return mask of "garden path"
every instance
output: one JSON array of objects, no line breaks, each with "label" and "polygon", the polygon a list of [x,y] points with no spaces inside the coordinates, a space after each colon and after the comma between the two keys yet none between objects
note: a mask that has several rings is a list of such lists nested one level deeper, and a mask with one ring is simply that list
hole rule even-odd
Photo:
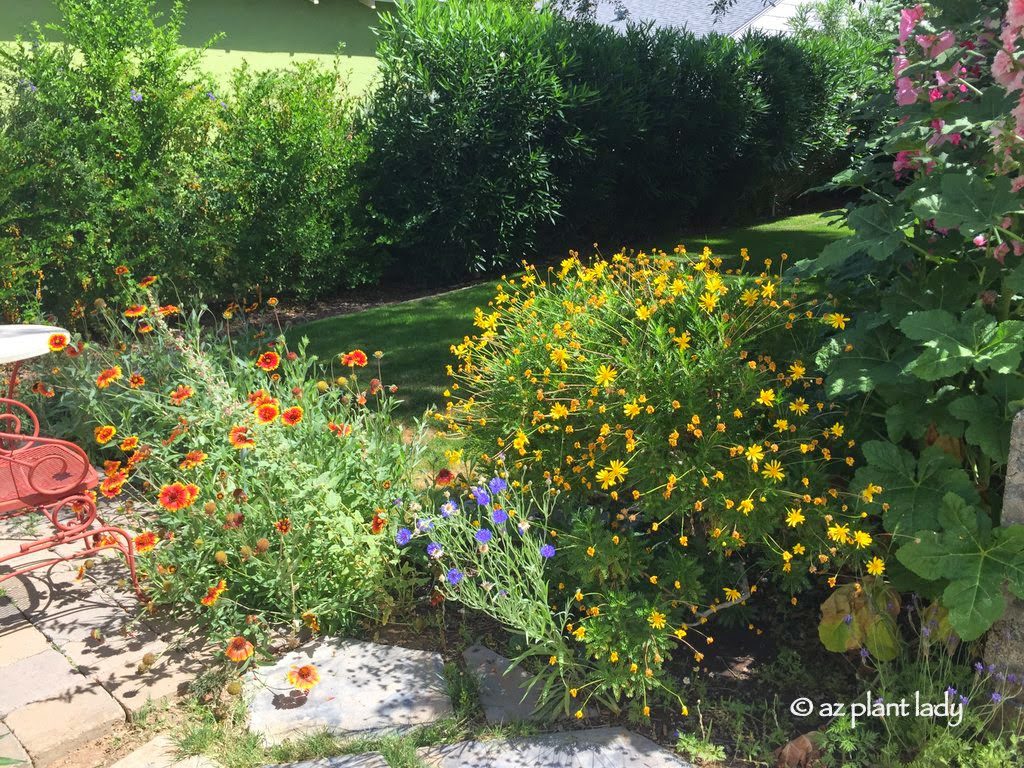
[{"label": "garden path", "polygon": [[[0,757],[21,760],[36,768],[56,765],[77,750],[118,729],[152,703],[180,693],[201,668],[203,654],[197,645],[184,642],[182,628],[138,618],[138,603],[125,580],[123,565],[112,556],[96,555],[85,569],[82,560],[63,562],[0,583]],[[34,536],[21,521],[4,521],[0,523],[0,555],[12,553]],[[6,563],[14,569],[52,558],[40,553]],[[65,545],[56,551],[64,554],[77,545]]]}]

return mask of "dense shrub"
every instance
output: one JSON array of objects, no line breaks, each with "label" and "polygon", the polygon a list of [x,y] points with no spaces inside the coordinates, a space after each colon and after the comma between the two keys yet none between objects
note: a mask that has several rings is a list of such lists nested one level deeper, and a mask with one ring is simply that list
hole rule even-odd
[{"label": "dense shrub", "polygon": [[254,72],[244,66],[234,73],[216,140],[219,164],[212,182],[221,194],[233,228],[223,234],[231,249],[225,272],[234,291],[245,291],[257,283],[266,291],[307,298],[365,283],[377,277],[379,270],[368,256],[363,238],[353,219],[357,212],[355,173],[365,156],[365,142],[353,125],[354,102],[346,95],[344,82],[337,70],[306,62],[291,69]]},{"label": "dense shrub", "polygon": [[37,290],[48,309],[67,311],[81,294],[107,288],[114,266],[125,263],[149,271],[159,264],[170,277],[191,277],[196,264],[216,262],[222,253],[213,213],[203,185],[205,153],[217,105],[196,96],[209,90],[198,67],[198,53],[181,50],[178,37],[183,11],[177,3],[165,24],[157,24],[146,0],[60,0],[63,44],[48,41],[38,26],[30,41],[20,42],[2,59],[3,107],[0,111],[0,185],[8,196],[0,247],[12,271],[4,276],[0,307],[6,317],[17,318],[23,310],[34,311]]},{"label": "dense shrub", "polygon": [[261,74],[239,69],[224,93],[199,68],[199,52],[181,48],[182,5],[175,3],[168,18],[160,19],[150,0],[60,0],[62,44],[48,42],[40,29],[1,60],[0,75],[6,92],[0,112],[0,187],[5,198],[0,243],[5,268],[0,285],[0,312],[10,320],[38,313],[39,308],[80,317],[89,298],[110,295],[114,266],[125,265],[173,278],[181,287],[222,301],[258,289],[306,298],[373,280],[379,271],[353,218],[357,212],[353,167],[362,162],[364,141],[352,126],[353,104],[337,71],[310,64]]},{"label": "dense shrub", "polygon": [[496,0],[457,3],[418,2],[402,4],[381,20],[378,83],[368,105],[370,150],[363,176],[363,194],[374,213],[378,235],[405,267],[430,268],[435,280],[493,268],[532,250],[538,225],[558,214],[558,184],[551,167],[556,154],[572,152],[576,140],[563,132],[564,112],[579,97],[559,77],[545,42],[556,18]]},{"label": "dense shrub", "polygon": [[407,441],[389,415],[394,402],[366,354],[355,350],[342,361],[345,375],[330,383],[317,380],[317,358],[287,347],[271,310],[262,309],[264,322],[254,324],[252,314],[233,308],[217,323],[207,310],[159,303],[154,288],[142,289],[126,274],[123,293],[133,302],[123,309],[106,306],[90,312],[111,342],[107,345],[74,343],[50,359],[52,374],[34,388],[43,395],[56,432],[76,436],[105,470],[99,493],[116,504],[129,500],[144,589],[155,604],[195,617],[213,638],[242,635],[256,642],[268,628],[307,625],[334,632],[350,628],[363,618],[386,618],[401,585],[390,581],[396,556],[386,540],[412,496],[407,480],[422,442],[413,433]]},{"label": "dense shrub", "polygon": [[[846,606],[888,595],[873,585],[886,566],[874,553],[871,487],[859,496],[847,494],[840,479],[855,460],[842,415],[823,403],[819,379],[799,356],[776,361],[765,349],[787,336],[799,348],[799,328],[819,320],[838,327],[847,319],[785,292],[777,274],[733,275],[710,253],[694,256],[619,255],[587,265],[572,257],[546,275],[533,270],[502,282],[491,305],[477,311],[478,334],[453,348],[459,358],[443,420],[449,433],[464,437],[466,453],[538,494],[558,494],[554,509],[542,519],[556,553],[546,562],[547,583],[559,585],[545,601],[566,614],[568,643],[543,640],[567,685],[612,705],[625,695],[639,711],[650,697],[677,696],[665,664],[672,655],[691,655],[699,663],[712,641],[708,618],[749,600],[763,581],[775,581],[790,595],[805,590],[817,574],[835,587],[846,565],[868,572],[856,587],[847,583],[834,594]],[[891,658],[895,652],[893,616],[873,616],[870,625],[860,625],[860,609],[838,612],[834,634],[852,649],[866,644],[874,655]],[[455,563],[459,569],[492,581],[484,565]],[[481,518],[490,513],[490,504],[474,491]],[[524,519],[537,510],[516,509]]]}]

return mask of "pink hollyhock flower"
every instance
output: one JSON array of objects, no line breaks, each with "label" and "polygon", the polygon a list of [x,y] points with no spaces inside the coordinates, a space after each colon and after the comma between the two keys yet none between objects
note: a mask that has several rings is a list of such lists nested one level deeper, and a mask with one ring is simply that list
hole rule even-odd
[{"label": "pink hollyhock flower", "polygon": [[905,56],[898,56],[893,57],[892,61],[893,63],[893,74],[894,78],[898,78],[902,72],[910,64],[909,59]]},{"label": "pink hollyhock flower", "polygon": [[919,4],[911,8],[906,8],[901,10],[899,25],[899,42],[903,43],[909,38],[910,34],[919,21],[923,20],[925,14],[922,6]]},{"label": "pink hollyhock flower", "polygon": [[1004,242],[996,246],[993,252],[993,257],[1001,264],[1005,264],[1005,257],[1010,251],[1010,246]]},{"label": "pink hollyhock flower", "polygon": [[913,171],[916,167],[912,159],[919,153],[915,150],[902,150],[897,153],[892,166],[895,178],[899,178],[909,171]]},{"label": "pink hollyhock flower", "polygon": [[896,83],[896,101],[899,106],[907,106],[916,102],[918,97],[918,92],[913,86],[911,79],[907,77],[900,77]]},{"label": "pink hollyhock flower", "polygon": [[953,47],[956,43],[955,34],[948,30],[941,33],[935,41],[931,49],[930,55],[934,58]]},{"label": "pink hollyhock flower", "polygon": [[935,35],[927,34],[929,35],[916,35],[915,40],[925,54],[928,55],[930,47],[934,44],[937,39]]},{"label": "pink hollyhock flower", "polygon": [[1014,240],[1012,247],[1013,252],[1015,256],[1019,257],[1024,256],[1024,241]]},{"label": "pink hollyhock flower", "polygon": [[1017,130],[1015,131],[1019,136],[1024,130],[1024,94],[1012,111],[1011,115],[1015,121]]},{"label": "pink hollyhock flower", "polygon": [[974,245],[980,248],[985,247],[987,243],[987,237],[983,233],[975,236],[972,241]]},{"label": "pink hollyhock flower", "polygon": [[1021,88],[1020,75],[1016,69],[1016,62],[1013,56],[1005,49],[1000,49],[995,55],[992,64],[992,75],[996,82],[1008,91],[1018,90]]},{"label": "pink hollyhock flower", "polygon": [[1013,50],[1020,30],[1006,25],[1001,31],[999,37],[1003,47],[1009,50]]},{"label": "pink hollyhock flower", "polygon": [[1005,18],[1008,25],[1012,28],[1019,30],[1024,24],[1024,0],[1010,0]]},{"label": "pink hollyhock flower", "polygon": [[1011,183],[1012,191],[1015,193],[1019,193],[1024,187],[1024,176],[1018,176],[1013,179]]}]

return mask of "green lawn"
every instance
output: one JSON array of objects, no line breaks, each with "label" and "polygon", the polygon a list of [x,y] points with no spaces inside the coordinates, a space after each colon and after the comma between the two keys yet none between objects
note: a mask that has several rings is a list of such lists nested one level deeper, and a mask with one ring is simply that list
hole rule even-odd
[{"label": "green lawn", "polygon": [[[342,69],[349,71],[349,81],[353,91],[358,92],[367,86],[376,70],[375,39],[371,29],[377,23],[377,13],[356,0],[324,0],[315,6],[308,0],[192,0],[188,6],[182,41],[188,46],[199,47],[219,33],[225,33],[204,55],[204,66],[222,81],[244,59],[257,69],[286,66],[291,62],[313,59],[329,62],[343,42]],[[0,43],[12,40],[35,20],[44,24],[57,21],[59,17],[51,0],[0,0]],[[170,0],[158,0],[158,8],[170,8]]]},{"label": "green lawn", "polygon": [[[478,285],[430,297],[383,306],[361,312],[322,319],[293,328],[288,335],[294,340],[306,335],[310,341],[310,351],[326,360],[354,348],[384,351],[383,368],[385,383],[398,383],[404,401],[402,415],[417,416],[430,404],[440,404],[446,383],[445,367],[451,360],[449,345],[473,332],[472,317],[474,306],[484,306],[494,293],[495,282],[489,281]],[[826,244],[847,234],[847,230],[832,228],[820,214],[806,214],[755,226],[729,229],[716,232],[683,235],[655,244],[667,250],[682,242],[691,252],[707,246],[721,255],[736,254],[741,247],[747,247],[752,258],[758,260],[785,252],[790,256],[789,264],[813,256]]]}]

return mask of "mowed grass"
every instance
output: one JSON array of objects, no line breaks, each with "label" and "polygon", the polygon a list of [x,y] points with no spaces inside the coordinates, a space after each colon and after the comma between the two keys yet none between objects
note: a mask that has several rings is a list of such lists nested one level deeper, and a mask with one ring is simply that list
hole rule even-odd
[{"label": "mowed grass", "polygon": [[[377,25],[378,12],[355,0],[323,0],[317,6],[306,0],[190,0],[181,39],[187,47],[203,47],[213,36],[222,35],[203,55],[203,67],[220,82],[226,83],[232,70],[245,60],[255,69],[283,68],[297,61],[318,60],[330,65],[342,44],[340,63],[352,93],[359,93],[368,87],[376,71],[376,39],[371,28]],[[0,0],[0,44],[12,41],[34,21],[43,25],[59,22],[59,15],[51,0]],[[164,12],[171,7],[171,0],[158,0],[157,9]],[[60,39],[54,32],[46,32],[48,38]]]},{"label": "mowed grass", "polygon": [[[419,417],[429,405],[441,405],[447,384],[446,365],[453,362],[450,345],[473,333],[472,317],[475,306],[485,307],[494,294],[497,281],[487,281],[474,286],[429,297],[382,306],[360,312],[321,319],[291,329],[288,335],[293,342],[304,336],[310,340],[310,351],[326,361],[354,348],[383,351],[382,370],[385,384],[398,383],[403,403],[399,414],[406,418]],[[747,247],[753,260],[778,257],[782,252],[789,255],[789,263],[814,256],[827,244],[847,234],[847,230],[831,226],[822,214],[805,214],[764,224],[706,233],[692,233],[656,242],[656,246],[668,250],[682,242],[690,252],[702,250],[705,245],[722,256],[738,254],[740,247]]]}]

